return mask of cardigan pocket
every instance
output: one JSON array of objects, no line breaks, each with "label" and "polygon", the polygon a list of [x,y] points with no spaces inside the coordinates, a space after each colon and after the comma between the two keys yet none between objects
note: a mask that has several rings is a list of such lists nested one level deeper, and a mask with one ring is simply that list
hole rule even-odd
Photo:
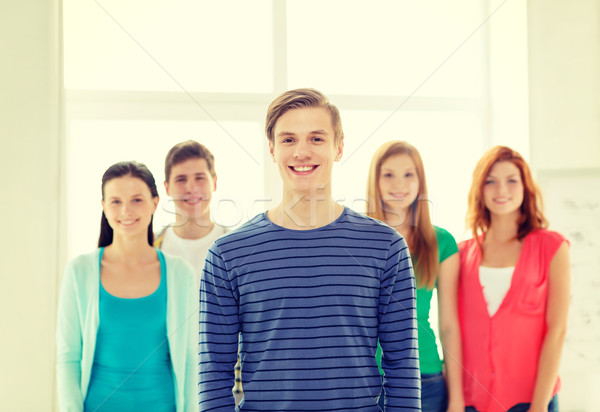
[{"label": "cardigan pocket", "polygon": [[537,316],[543,314],[546,308],[547,294],[547,284],[542,284],[540,285],[527,285],[522,289],[517,306],[518,311],[526,315]]}]

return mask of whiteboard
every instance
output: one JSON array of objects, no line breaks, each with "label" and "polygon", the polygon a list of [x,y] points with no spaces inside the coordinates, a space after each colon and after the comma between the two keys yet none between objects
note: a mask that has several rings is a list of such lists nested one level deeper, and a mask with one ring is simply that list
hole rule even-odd
[{"label": "whiteboard", "polygon": [[598,390],[600,386],[600,169],[587,169],[583,170],[555,170],[538,173],[538,181],[542,190],[546,216],[550,224],[550,229],[558,231],[570,240],[571,274],[571,301],[568,328],[561,365],[561,377],[563,381],[563,388],[559,394],[561,411],[596,411],[600,402],[600,394]]}]

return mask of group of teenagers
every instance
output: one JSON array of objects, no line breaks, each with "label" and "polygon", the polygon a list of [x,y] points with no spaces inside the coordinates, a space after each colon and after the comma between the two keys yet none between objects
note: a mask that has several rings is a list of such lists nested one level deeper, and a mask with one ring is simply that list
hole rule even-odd
[{"label": "group of teenagers", "polygon": [[[506,146],[493,147],[484,154],[475,167],[468,199],[467,223],[473,238],[457,244],[450,232],[432,225],[424,165],[417,148],[404,141],[388,141],[374,153],[368,173],[366,216],[335,202],[332,196],[332,166],[343,157],[344,137],[339,110],[320,92],[310,88],[285,91],[269,105],[265,128],[269,151],[282,179],[282,202],[231,231],[210,220],[210,199],[217,186],[215,159],[207,148],[194,140],[178,143],[166,154],[164,187],[176,206],[176,221],[154,235],[152,222],[159,200],[155,180],[145,165],[133,161],[114,164],[103,173],[101,229],[97,249],[67,263],[60,291],[57,322],[57,384],[60,411],[398,411],[402,410],[487,412],[502,411],[558,411],[559,367],[566,327],[570,293],[568,241],[549,229],[541,208],[541,196],[523,156]],[[436,289],[441,351],[428,316]],[[244,392],[240,400],[233,395],[237,374]]]}]

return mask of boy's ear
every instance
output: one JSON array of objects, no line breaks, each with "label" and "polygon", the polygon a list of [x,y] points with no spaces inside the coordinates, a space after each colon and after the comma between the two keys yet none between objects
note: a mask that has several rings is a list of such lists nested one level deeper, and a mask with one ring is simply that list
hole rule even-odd
[{"label": "boy's ear", "polygon": [[216,191],[217,187],[217,176],[216,174],[213,178],[213,185],[214,183],[213,191]]},{"label": "boy's ear", "polygon": [[167,181],[164,181],[164,184],[166,192],[168,196],[172,196],[170,194],[169,185]]},{"label": "boy's ear", "polygon": [[275,161],[274,152],[274,145],[273,141],[269,139],[268,142],[269,148],[269,152],[273,161],[273,162],[277,162]]},{"label": "boy's ear", "polygon": [[337,162],[341,160],[343,153],[344,143],[342,138],[339,143],[335,146],[337,146],[336,149],[337,153],[336,154],[335,161]]}]

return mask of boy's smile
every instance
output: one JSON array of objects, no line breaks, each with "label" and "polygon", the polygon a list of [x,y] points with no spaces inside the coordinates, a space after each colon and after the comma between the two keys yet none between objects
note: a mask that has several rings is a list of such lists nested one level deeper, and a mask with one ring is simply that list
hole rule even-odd
[{"label": "boy's smile", "polygon": [[269,142],[270,152],[278,166],[281,177],[283,181],[284,193],[291,195],[302,195],[309,194],[317,190],[330,193],[333,163],[340,160],[343,150],[342,142],[335,143],[335,136],[331,121],[331,116],[328,110],[322,107],[309,107],[289,110],[278,119],[274,129],[274,140]]}]

